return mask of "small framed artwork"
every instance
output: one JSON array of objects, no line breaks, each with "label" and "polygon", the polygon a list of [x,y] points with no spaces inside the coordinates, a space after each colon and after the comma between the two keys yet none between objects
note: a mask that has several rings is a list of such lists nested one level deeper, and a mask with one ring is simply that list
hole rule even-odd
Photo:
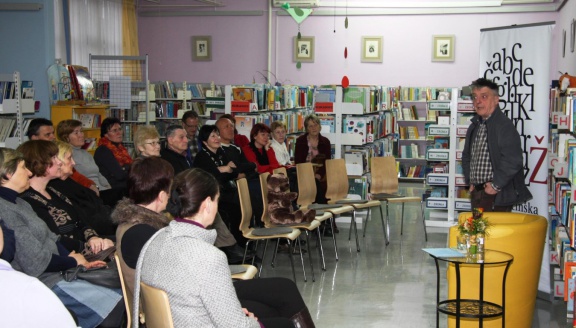
[{"label": "small framed artwork", "polygon": [[454,35],[433,35],[432,52],[432,61],[441,62],[439,61],[453,62],[455,57],[454,58],[455,48],[455,39]]},{"label": "small framed artwork", "polygon": [[440,125],[450,125],[450,115],[444,115],[442,114],[437,116],[437,124]]},{"label": "small framed artwork", "polygon": [[383,38],[380,36],[363,36],[361,40],[362,52],[361,62],[376,62],[383,63],[383,57],[382,53],[383,47]]},{"label": "small framed artwork", "polygon": [[212,54],[211,45],[211,36],[192,36],[192,61],[211,61]]},{"label": "small framed artwork", "polygon": [[314,42],[315,40],[313,36],[302,36],[299,40],[295,35],[294,39],[294,43],[293,62],[314,62],[314,58],[315,50]]}]

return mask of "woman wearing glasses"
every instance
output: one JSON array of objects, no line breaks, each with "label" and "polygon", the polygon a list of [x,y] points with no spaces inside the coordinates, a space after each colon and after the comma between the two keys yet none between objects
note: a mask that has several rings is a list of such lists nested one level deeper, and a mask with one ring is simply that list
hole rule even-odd
[{"label": "woman wearing glasses", "polygon": [[144,157],[160,157],[160,151],[161,147],[159,138],[160,138],[159,134],[157,130],[154,126],[148,125],[140,126],[136,131],[134,135],[134,145],[139,156]]}]

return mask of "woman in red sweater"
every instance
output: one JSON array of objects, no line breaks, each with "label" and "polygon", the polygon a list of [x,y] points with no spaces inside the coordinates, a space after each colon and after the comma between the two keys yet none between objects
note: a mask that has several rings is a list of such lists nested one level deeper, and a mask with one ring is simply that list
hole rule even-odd
[{"label": "woman in red sweater", "polygon": [[251,130],[250,135],[251,142],[242,148],[244,154],[248,161],[256,163],[258,172],[261,173],[268,172],[272,174],[274,169],[281,167],[277,160],[274,151],[271,147],[270,133],[271,131],[269,127],[262,123],[256,123]]}]

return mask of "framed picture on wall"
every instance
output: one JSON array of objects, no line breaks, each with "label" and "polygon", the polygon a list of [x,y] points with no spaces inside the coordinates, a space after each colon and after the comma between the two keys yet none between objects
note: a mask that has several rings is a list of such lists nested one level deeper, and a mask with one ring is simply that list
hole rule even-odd
[{"label": "framed picture on wall", "polygon": [[211,36],[192,36],[192,61],[211,61],[212,54],[211,45]]},{"label": "framed picture on wall", "polygon": [[455,57],[454,55],[455,51],[455,39],[454,35],[434,35],[432,42],[432,61],[435,62],[445,61],[446,62],[453,62]]},{"label": "framed picture on wall", "polygon": [[383,41],[382,43],[383,38],[380,36],[363,36],[361,43],[362,48],[362,52],[361,62],[376,62],[383,63],[383,57],[382,53],[383,47]]},{"label": "framed picture on wall", "polygon": [[314,62],[314,57],[315,49],[314,42],[315,40],[313,36],[302,36],[299,40],[295,35],[294,39],[294,43],[293,62]]}]

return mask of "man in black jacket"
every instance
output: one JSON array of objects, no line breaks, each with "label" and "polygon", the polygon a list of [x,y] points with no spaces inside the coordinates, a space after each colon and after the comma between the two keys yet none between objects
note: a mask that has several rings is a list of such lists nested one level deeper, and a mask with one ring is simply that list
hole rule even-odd
[{"label": "man in black jacket", "polygon": [[520,137],[512,121],[503,113],[499,107],[498,85],[490,80],[481,78],[472,83],[472,97],[476,115],[472,118],[472,122],[467,132],[462,158],[463,169],[466,181],[470,187],[472,208],[482,208],[486,211],[510,212],[514,205],[530,200],[532,196],[524,181],[523,158]]},{"label": "man in black jacket", "polygon": [[173,166],[175,175],[187,169],[192,168],[193,159],[191,155],[190,150],[188,147],[188,140],[185,129],[179,125],[171,125],[166,130],[166,145],[160,150],[160,156],[167,161]]}]

